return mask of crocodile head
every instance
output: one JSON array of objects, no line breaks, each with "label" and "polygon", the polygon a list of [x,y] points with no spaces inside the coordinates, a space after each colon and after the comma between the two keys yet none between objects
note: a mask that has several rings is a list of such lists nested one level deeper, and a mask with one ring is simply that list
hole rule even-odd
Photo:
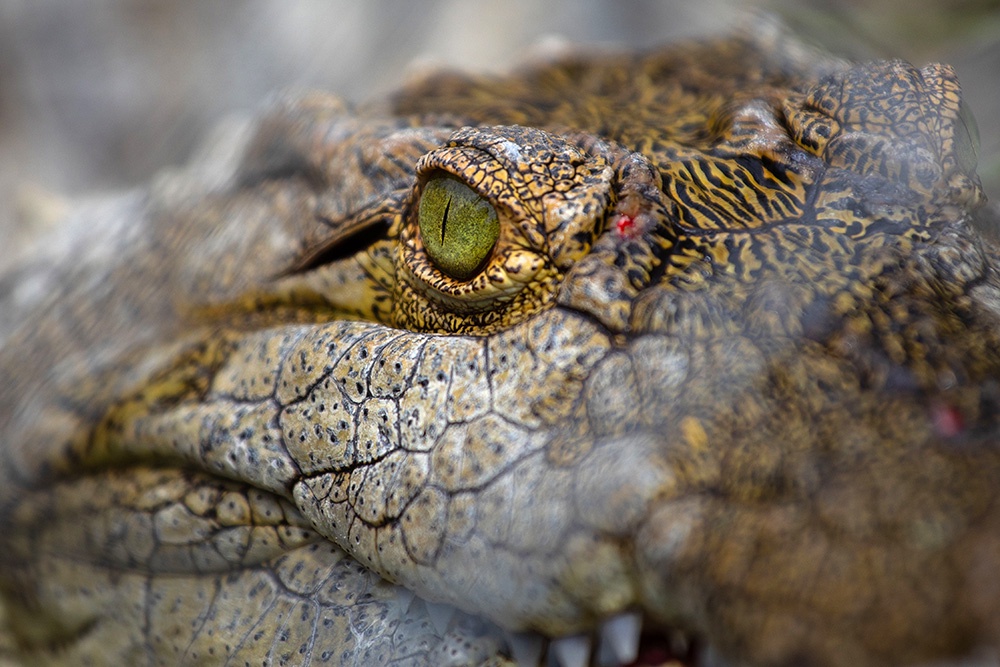
[{"label": "crocodile head", "polygon": [[976,133],[951,68],[890,62],[850,65],[809,52],[781,35],[686,44],[647,54],[570,57],[497,80],[440,73],[414,83],[384,104],[353,108],[321,93],[278,102],[204,161],[124,196],[81,202],[60,232],[4,277],[0,410],[0,587],[6,603],[8,650],[35,664],[536,664],[545,650],[563,667],[683,661],[743,665],[876,665],[956,658],[1000,644],[1000,505],[1000,283],[996,251],[975,231],[985,201],[975,173]]}]

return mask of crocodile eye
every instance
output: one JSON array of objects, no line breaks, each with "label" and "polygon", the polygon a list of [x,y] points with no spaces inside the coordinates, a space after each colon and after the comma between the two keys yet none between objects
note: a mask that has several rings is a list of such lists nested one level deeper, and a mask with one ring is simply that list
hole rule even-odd
[{"label": "crocodile eye", "polygon": [[955,138],[956,144],[955,149],[959,165],[965,172],[970,174],[974,172],[977,166],[980,147],[980,136],[977,122],[968,104],[962,99],[959,110],[959,123],[957,124]]},{"label": "crocodile eye", "polygon": [[424,186],[419,205],[418,218],[420,235],[428,256],[438,269],[456,280],[465,281],[474,277],[490,254],[499,237],[500,227],[498,216],[493,206],[470,188],[454,178],[440,176],[431,179]]}]

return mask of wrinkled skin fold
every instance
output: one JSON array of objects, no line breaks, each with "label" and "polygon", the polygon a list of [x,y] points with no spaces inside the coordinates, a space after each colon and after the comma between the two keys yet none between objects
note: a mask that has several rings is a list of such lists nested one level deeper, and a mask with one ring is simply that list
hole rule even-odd
[{"label": "wrinkled skin fold", "polygon": [[[944,663],[1000,648],[1000,505],[1000,281],[997,252],[976,227],[997,222],[975,175],[977,136],[952,69],[890,61],[853,65],[810,51],[782,33],[767,31],[638,54],[569,56],[498,80],[443,73],[410,84],[385,103],[355,108],[320,93],[284,100],[263,112],[202,160],[133,193],[80,203],[61,227],[0,278],[0,600],[0,656],[30,664],[525,664],[510,638],[595,636],[608,619],[640,613],[646,642],[676,631],[731,665],[864,665]],[[429,255],[417,221],[421,196],[440,177],[462,182],[500,222],[491,251],[460,262],[460,279],[440,268],[444,229]]]}]

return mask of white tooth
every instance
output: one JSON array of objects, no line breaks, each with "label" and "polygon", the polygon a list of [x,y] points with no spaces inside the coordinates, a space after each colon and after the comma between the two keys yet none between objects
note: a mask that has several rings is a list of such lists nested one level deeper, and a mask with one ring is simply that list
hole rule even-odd
[{"label": "white tooth", "polygon": [[554,658],[554,662],[561,667],[587,667],[590,656],[590,639],[585,635],[575,635],[553,640],[549,646],[549,658]]},{"label": "white tooth", "polygon": [[522,632],[518,633],[507,633],[507,638],[513,659],[517,663],[518,667],[537,667],[541,659],[544,646],[542,636],[535,633],[527,632]]},{"label": "white tooth", "polygon": [[409,611],[412,602],[415,596],[414,592],[403,587],[397,587],[395,593],[396,597],[396,601],[404,611]]},{"label": "white tooth", "polygon": [[425,613],[426,609],[424,605],[424,599],[418,595],[414,595],[410,600],[410,606],[406,608],[406,614],[416,614]]},{"label": "white tooth", "polygon": [[612,653],[607,644],[599,641],[596,649],[595,664],[599,667],[620,667],[619,663]]},{"label": "white tooth", "polygon": [[598,667],[620,667],[622,663],[616,657],[609,643],[605,641],[601,641],[598,645],[597,650],[596,663]]},{"label": "white tooth", "polygon": [[604,622],[601,628],[600,637],[602,650],[605,645],[609,647],[610,653],[617,662],[612,664],[626,664],[635,661],[638,655],[642,621],[641,613],[623,613]]},{"label": "white tooth", "polygon": [[451,620],[457,611],[455,607],[446,604],[426,602],[427,611],[436,630],[443,636],[448,630]]}]

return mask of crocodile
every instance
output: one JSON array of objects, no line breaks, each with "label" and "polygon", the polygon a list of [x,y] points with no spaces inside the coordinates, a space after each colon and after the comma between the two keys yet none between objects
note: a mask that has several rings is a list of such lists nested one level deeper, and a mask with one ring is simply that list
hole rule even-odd
[{"label": "crocodile", "polygon": [[1000,638],[1000,255],[983,229],[999,221],[976,176],[979,137],[952,67],[888,60],[855,64],[810,48],[776,28],[753,30],[639,52],[571,51],[502,75],[424,73],[384,100],[353,105],[320,91],[280,96],[250,120],[235,122],[201,156],[133,191],[75,201],[60,225],[7,262],[0,280],[0,661],[38,665],[626,665],[906,665],[994,659]]}]

